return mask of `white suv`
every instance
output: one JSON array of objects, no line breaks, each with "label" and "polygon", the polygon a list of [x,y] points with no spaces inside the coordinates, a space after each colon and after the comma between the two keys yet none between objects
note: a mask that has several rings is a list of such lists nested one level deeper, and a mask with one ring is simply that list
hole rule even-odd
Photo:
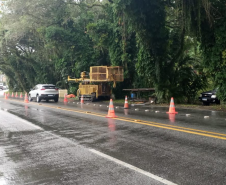
[{"label": "white suv", "polygon": [[51,99],[55,101],[56,102],[58,102],[59,96],[58,88],[54,87],[56,86],[52,84],[39,84],[37,85],[33,88],[31,90],[28,95],[29,99],[29,101],[33,101],[31,100],[36,99],[37,102],[39,102],[43,99],[47,101],[47,102]]}]

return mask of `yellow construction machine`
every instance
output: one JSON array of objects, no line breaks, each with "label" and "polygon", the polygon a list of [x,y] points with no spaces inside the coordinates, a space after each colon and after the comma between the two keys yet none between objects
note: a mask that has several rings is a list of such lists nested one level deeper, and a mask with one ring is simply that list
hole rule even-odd
[{"label": "yellow construction machine", "polygon": [[120,82],[124,81],[124,72],[123,67],[117,66],[111,67],[113,66],[92,66],[94,67],[90,67],[90,72],[88,75],[87,72],[81,72],[81,78],[77,79],[73,79],[68,76],[68,81],[71,82],[80,82],[79,87],[77,91],[77,95],[80,99],[83,94],[84,99],[88,99],[92,101],[94,101],[99,98],[107,98],[109,99],[111,95],[111,89],[109,81],[110,82],[114,82],[113,86],[115,89],[116,85],[116,82]]}]

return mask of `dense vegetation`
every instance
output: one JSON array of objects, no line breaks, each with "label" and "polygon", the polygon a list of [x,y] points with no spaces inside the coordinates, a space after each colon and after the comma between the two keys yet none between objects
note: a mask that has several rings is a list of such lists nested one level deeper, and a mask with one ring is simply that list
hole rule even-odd
[{"label": "dense vegetation", "polygon": [[121,88],[155,87],[158,99],[163,101],[172,96],[180,100],[191,102],[200,90],[207,89],[211,81],[212,87],[219,87],[219,96],[223,101],[226,97],[226,18],[226,9],[225,0],[123,0],[47,0],[8,0],[2,7],[2,16],[0,20],[0,39],[1,43],[0,58],[0,70],[8,76],[10,89],[26,91],[38,83],[53,83],[62,88],[68,88],[72,93],[78,87],[74,84],[67,83],[67,75],[79,77],[81,71],[89,71],[89,66],[106,65],[119,65],[124,67],[125,73],[125,82],[117,85],[116,96],[120,96]]}]

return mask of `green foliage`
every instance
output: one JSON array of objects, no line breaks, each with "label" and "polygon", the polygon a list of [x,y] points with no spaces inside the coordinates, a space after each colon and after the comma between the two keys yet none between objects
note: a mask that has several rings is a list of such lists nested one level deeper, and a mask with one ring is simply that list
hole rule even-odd
[{"label": "green foliage", "polygon": [[78,84],[74,86],[70,86],[68,89],[68,94],[75,94],[77,97],[77,94]]},{"label": "green foliage", "polygon": [[207,18],[204,19],[201,26],[201,46],[203,51],[204,59],[205,70],[212,76],[215,86],[216,87],[218,87],[218,95],[221,100],[225,100],[226,98],[226,82],[225,84],[226,78],[226,65],[225,61],[226,41],[225,31],[226,27],[226,16],[225,12],[226,10],[226,6],[223,6],[224,1],[220,0],[221,1],[213,0],[211,2],[214,8],[215,9],[211,10],[215,12],[211,15],[211,18],[215,21],[213,22],[211,27],[208,23],[208,22]]},{"label": "green foliage", "polygon": [[75,93],[79,84],[67,84],[67,76],[79,77],[81,71],[89,71],[89,67],[103,65],[123,66],[125,81],[119,84],[114,91],[117,97],[123,96],[122,88],[155,87],[159,101],[168,101],[171,96],[183,101],[191,102],[195,97],[198,91],[207,87],[209,78],[219,87],[219,97],[226,100],[226,74],[226,40],[225,31],[226,27],[225,4],[224,0],[178,0],[174,1],[156,0],[120,0],[106,1],[93,0],[79,1],[41,0],[8,1],[8,9],[11,13],[3,12],[0,22],[0,43],[0,69],[8,76],[10,89],[27,91],[37,83],[53,83],[62,88],[68,88],[70,93]]},{"label": "green foliage", "polygon": [[156,90],[156,95],[160,101],[167,100],[172,96],[178,98],[187,99],[188,102],[194,97],[198,90],[204,88],[206,84],[206,78],[200,75],[196,75],[194,71],[196,68],[195,64],[199,62],[195,56],[189,56],[189,52],[196,48],[195,42],[191,44],[185,43],[186,37],[185,27],[178,27],[177,25],[183,21],[177,19],[177,14],[176,16],[177,9],[175,9],[174,5],[170,4],[166,6],[165,1],[150,1],[144,0],[138,1],[134,0],[126,1],[121,1],[114,1],[115,5],[116,13],[122,11],[127,15],[129,24],[136,33],[137,48],[138,50],[137,55],[136,70],[140,78],[144,79],[143,86],[150,87],[154,86]]}]

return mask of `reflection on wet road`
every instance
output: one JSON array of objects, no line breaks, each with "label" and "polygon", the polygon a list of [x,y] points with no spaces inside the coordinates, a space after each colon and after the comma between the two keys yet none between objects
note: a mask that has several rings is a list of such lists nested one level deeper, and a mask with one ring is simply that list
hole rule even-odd
[{"label": "reflection on wet road", "polygon": [[[0,114],[5,124],[0,124],[0,157],[1,161],[0,166],[0,185],[17,184],[97,184],[162,184],[152,178],[147,177],[135,171],[121,165],[118,165],[111,161],[102,158],[89,152],[89,150],[68,139],[64,139],[50,132],[44,130],[39,127],[21,119],[17,116],[13,116],[13,122],[11,122],[9,118],[10,114],[1,110]],[[67,135],[69,132],[65,132]]]},{"label": "reflection on wet road", "polygon": [[[37,102],[26,104],[20,102],[1,99],[1,107],[0,116],[7,116],[12,115],[12,118],[3,118],[4,122],[0,122],[0,146],[0,156],[1,160],[0,169],[0,184],[23,184],[27,183],[34,184],[135,184],[163,184],[154,177],[160,177],[166,180],[166,184],[172,182],[179,184],[225,184],[226,148],[224,137],[226,138],[226,129],[225,113],[206,111],[180,110],[178,115],[174,115],[166,114],[167,109],[151,107],[142,109],[141,106],[136,112],[134,107],[128,110],[120,108],[115,109],[116,113],[119,117],[116,119],[109,119],[105,118],[107,111],[107,105],[88,104],[82,106],[76,102],[65,105],[61,103],[56,104],[42,102],[40,106]],[[140,168],[140,172],[130,168],[129,166]],[[150,176],[142,174],[142,170],[151,174]],[[101,155],[97,155],[90,150],[101,152]],[[204,119],[204,116],[209,116],[209,119]],[[190,114],[189,118],[186,114]],[[23,120],[27,120],[26,124]]]}]

